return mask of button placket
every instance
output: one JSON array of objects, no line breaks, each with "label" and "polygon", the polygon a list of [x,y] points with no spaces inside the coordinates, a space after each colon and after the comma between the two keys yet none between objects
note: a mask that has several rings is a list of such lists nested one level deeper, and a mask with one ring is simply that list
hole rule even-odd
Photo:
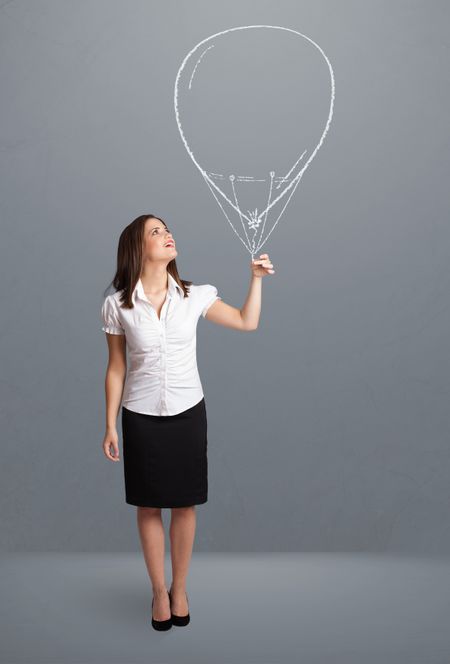
[{"label": "button placket", "polygon": [[161,319],[158,320],[160,332],[160,353],[161,375],[161,398],[160,402],[161,406],[160,411],[162,415],[167,415],[167,403],[166,399],[167,393],[167,372],[166,349],[166,321],[168,306],[170,297],[169,294],[161,310]]},{"label": "button placket", "polygon": [[166,398],[167,394],[167,374],[166,351],[166,319],[169,306],[172,296],[169,291],[161,309],[161,315],[159,319],[156,310],[153,305],[147,297],[145,297],[145,301],[150,307],[150,313],[154,320],[156,325],[159,330],[160,344],[160,388],[161,392],[160,397],[160,415],[168,415]]}]

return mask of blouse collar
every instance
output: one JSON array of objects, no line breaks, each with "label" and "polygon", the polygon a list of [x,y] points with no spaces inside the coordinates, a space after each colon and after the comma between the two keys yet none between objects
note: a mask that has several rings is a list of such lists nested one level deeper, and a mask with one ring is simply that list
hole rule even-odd
[{"label": "blouse collar", "polygon": [[[184,291],[178,283],[170,273],[168,273],[168,291],[171,296],[173,296],[177,288],[182,295]],[[141,278],[139,278],[135,287],[132,298],[134,301],[138,297],[144,300],[148,301],[144,291],[144,289]]]}]

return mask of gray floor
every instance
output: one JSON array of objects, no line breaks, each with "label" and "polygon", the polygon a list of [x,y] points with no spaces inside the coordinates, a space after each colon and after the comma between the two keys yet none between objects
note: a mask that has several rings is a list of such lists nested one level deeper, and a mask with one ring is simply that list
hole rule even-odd
[{"label": "gray floor", "polygon": [[[1,663],[63,664],[118,663],[125,664],[144,663],[220,664],[224,663],[291,664],[450,664],[450,560],[379,556],[362,554],[202,554],[194,552],[188,581],[191,621],[188,627],[174,627],[166,633],[155,632],[150,625],[151,592],[142,557],[137,554],[13,554],[1,558]],[[170,560],[166,559],[167,583],[170,584]]]}]

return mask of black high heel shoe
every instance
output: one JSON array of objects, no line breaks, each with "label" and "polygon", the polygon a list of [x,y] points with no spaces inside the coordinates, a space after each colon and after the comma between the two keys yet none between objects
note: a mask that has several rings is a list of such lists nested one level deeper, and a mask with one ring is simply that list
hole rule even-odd
[{"label": "black high heel shoe", "polygon": [[[152,617],[151,621],[152,627],[156,630],[161,631],[165,631],[171,628],[172,626],[172,619],[171,617],[165,620],[155,620],[153,617],[153,610],[154,598],[153,596],[152,603]],[[170,600],[170,592],[169,594],[169,602]]]},{"label": "black high heel shoe", "polygon": [[[172,624],[178,626],[186,626],[190,621],[190,617],[189,610],[186,615],[182,616],[174,615],[171,610],[171,616]],[[169,591],[169,598],[171,602],[171,591]],[[186,600],[188,600],[188,597],[186,592]],[[189,602],[188,604],[188,609],[189,607]]]}]

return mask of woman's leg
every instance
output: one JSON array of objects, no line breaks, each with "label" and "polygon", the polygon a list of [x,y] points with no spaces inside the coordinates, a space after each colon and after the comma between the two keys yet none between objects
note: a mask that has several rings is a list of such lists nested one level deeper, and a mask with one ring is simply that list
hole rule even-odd
[{"label": "woman's leg", "polygon": [[165,579],[164,563],[165,549],[165,539],[164,528],[161,515],[161,508],[143,507],[137,507],[137,518],[139,534],[146,565],[151,582],[154,596],[153,617],[157,620],[167,620],[170,616],[170,606]]},{"label": "woman's leg", "polygon": [[195,506],[177,508],[171,508],[170,536],[171,548],[172,574],[171,594],[172,600],[172,612],[177,615],[186,615],[188,611],[188,603],[186,597],[186,583],[193,547],[196,525],[196,515]]}]

